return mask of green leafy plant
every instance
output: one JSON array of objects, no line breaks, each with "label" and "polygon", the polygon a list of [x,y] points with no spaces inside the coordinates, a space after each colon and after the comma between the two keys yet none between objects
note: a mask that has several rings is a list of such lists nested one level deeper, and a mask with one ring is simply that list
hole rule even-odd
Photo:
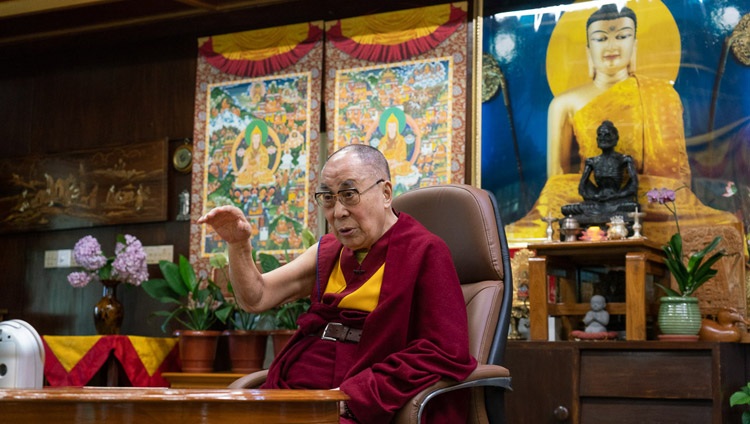
[{"label": "green leafy plant", "polygon": [[[273,317],[274,323],[274,327],[278,329],[295,330],[297,326],[296,322],[298,317],[309,309],[311,302],[309,298],[302,298],[279,306],[267,312]],[[269,254],[261,253],[257,255],[261,270],[267,272],[282,266],[278,258]],[[286,261],[290,259],[285,255]]]},{"label": "green leafy plant", "polygon": [[[730,406],[733,407],[739,405],[750,405],[750,382],[739,390],[731,395],[730,400]],[[750,424],[750,411],[744,411],[742,414],[742,424]]]},{"label": "green leafy plant", "polygon": [[228,255],[224,252],[217,252],[211,256],[209,263],[211,267],[222,273],[224,279],[227,283],[227,289],[232,296],[230,299],[227,299],[227,304],[231,306],[226,315],[222,314],[218,317],[224,322],[228,322],[232,329],[239,330],[255,330],[261,321],[263,314],[252,313],[244,310],[237,304],[234,295],[234,290],[227,271],[228,265]]},{"label": "green leafy plant", "polygon": [[[282,305],[260,314],[251,313],[241,308],[232,297],[227,303],[231,308],[225,315],[220,313],[219,318],[224,322],[229,322],[233,329],[250,330],[261,328],[267,329],[266,317],[274,321],[270,326],[280,329],[289,329],[293,330],[297,328],[296,321],[299,316],[310,308],[311,302],[309,298],[302,298]],[[223,251],[214,253],[209,261],[210,265],[222,273],[224,278],[227,282],[227,288],[234,298],[234,289],[227,270],[229,261],[227,253]],[[253,250],[252,255],[255,262],[259,264],[260,271],[264,273],[278,268],[283,264],[276,256],[265,253],[257,253]],[[308,229],[304,229],[301,233],[304,248],[308,248],[315,243],[315,235]],[[290,261],[289,254],[285,250],[284,257],[286,263]]]},{"label": "green leafy plant", "polygon": [[297,329],[297,319],[300,315],[308,310],[311,304],[310,298],[306,297],[281,305],[275,309],[274,317],[277,328],[282,329],[293,330]]},{"label": "green leafy plant", "polygon": [[219,287],[208,279],[199,280],[192,265],[184,256],[180,255],[178,264],[163,260],[159,262],[159,267],[164,278],[151,279],[141,284],[145,291],[153,298],[167,304],[175,305],[176,307],[169,311],[157,311],[154,315],[166,317],[161,327],[162,331],[167,332],[169,324],[173,319],[186,328],[192,330],[209,330],[218,320],[225,321],[233,307],[226,302]]},{"label": "green leafy plant", "polygon": [[681,235],[675,201],[675,190],[663,189],[653,189],[647,192],[648,203],[662,203],[674,216],[677,231],[663,248],[666,256],[665,264],[676,281],[679,289],[675,290],[657,283],[660,288],[669,296],[682,297],[692,296],[704,283],[715,276],[719,272],[711,267],[726,254],[721,250],[706,259],[706,256],[716,248],[721,240],[719,235],[700,251],[690,254],[686,264],[683,259],[683,241]]}]

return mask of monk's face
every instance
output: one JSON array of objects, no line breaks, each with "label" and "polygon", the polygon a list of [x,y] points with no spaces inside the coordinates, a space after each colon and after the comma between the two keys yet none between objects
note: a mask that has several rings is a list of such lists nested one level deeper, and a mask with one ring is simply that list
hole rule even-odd
[{"label": "monk's face", "polygon": [[397,123],[392,121],[389,121],[386,125],[388,138],[393,139],[396,137],[397,133]]},{"label": "monk's face", "polygon": [[261,138],[261,134],[258,132],[254,132],[251,134],[251,138],[252,148],[254,149],[258,149],[260,145]]},{"label": "monk's face", "polygon": [[370,188],[378,179],[367,165],[363,163],[355,153],[348,151],[338,153],[329,159],[321,173],[320,191],[329,191],[336,194],[341,190],[356,188],[361,194],[359,203],[353,206],[346,206],[337,201],[333,207],[323,209],[329,226],[338,240],[345,246],[353,250],[369,249],[385,232],[388,228],[388,218],[392,215],[391,208],[391,184],[387,181]]},{"label": "monk's face", "polygon": [[588,41],[588,52],[595,70],[605,74],[612,74],[627,69],[634,55],[636,43],[635,34],[635,24],[631,18],[622,17],[617,19],[592,22],[587,31]]}]

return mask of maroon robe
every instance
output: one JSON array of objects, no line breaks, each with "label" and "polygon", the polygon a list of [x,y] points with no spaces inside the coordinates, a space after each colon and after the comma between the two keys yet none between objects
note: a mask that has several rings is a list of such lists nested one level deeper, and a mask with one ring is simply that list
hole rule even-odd
[{"label": "maroon robe", "polygon": [[[342,246],[331,233],[325,236],[319,242],[316,286],[311,296],[314,305],[298,321],[300,328],[286,348],[279,353],[271,366],[264,388],[291,388],[324,389],[339,387],[351,398],[346,404],[360,423],[388,423],[395,413],[414,395],[442,378],[462,381],[476,368],[476,360],[469,354],[468,328],[465,304],[449,250],[443,240],[431,233],[409,215],[400,212],[398,220],[372,247],[360,267],[351,250]],[[336,308],[341,298],[355,290],[371,277],[384,261],[386,265],[377,306],[371,313]],[[458,423],[465,417],[468,404],[468,394],[455,392],[444,396],[428,409],[431,422]],[[327,322],[339,322],[362,331],[360,343],[335,342],[323,340],[313,335],[321,330]],[[326,285],[339,256],[347,287],[341,294],[324,294]]]}]

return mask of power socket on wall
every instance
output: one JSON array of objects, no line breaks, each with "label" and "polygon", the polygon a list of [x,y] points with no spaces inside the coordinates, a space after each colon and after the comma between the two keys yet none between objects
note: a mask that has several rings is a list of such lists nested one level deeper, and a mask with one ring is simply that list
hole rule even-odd
[{"label": "power socket on wall", "polygon": [[[73,251],[70,249],[64,249],[60,250],[53,250],[45,251],[44,264],[44,268],[66,268],[78,266],[73,256]],[[158,264],[160,260],[164,260],[172,262],[174,259],[174,245],[159,245],[155,246],[143,246],[147,256],[147,264]]]}]

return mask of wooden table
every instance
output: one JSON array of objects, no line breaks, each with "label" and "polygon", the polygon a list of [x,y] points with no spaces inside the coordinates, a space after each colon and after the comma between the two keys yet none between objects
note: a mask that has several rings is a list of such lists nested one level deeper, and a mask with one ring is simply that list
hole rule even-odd
[{"label": "wooden table", "polygon": [[625,267],[625,302],[611,302],[606,306],[610,314],[626,314],[626,340],[646,340],[646,319],[648,306],[646,280],[647,275],[654,275],[662,278],[668,287],[669,274],[664,263],[664,254],[659,245],[646,239],[627,239],[622,240],[559,242],[532,244],[527,247],[536,252],[536,256],[529,259],[530,340],[548,340],[548,316],[584,315],[590,308],[589,303],[577,303],[576,298],[576,282],[563,281],[560,285],[560,303],[550,303],[548,276],[550,269],[554,267],[568,269],[586,266]]},{"label": "wooden table", "polygon": [[172,423],[180,424],[209,423],[339,423],[339,402],[349,399],[343,392],[330,390],[232,390],[228,389],[214,390],[151,388],[85,387],[62,387],[58,388],[0,390],[0,401],[1,421],[5,424],[42,424],[57,423],[86,424],[105,423],[109,424]]}]

